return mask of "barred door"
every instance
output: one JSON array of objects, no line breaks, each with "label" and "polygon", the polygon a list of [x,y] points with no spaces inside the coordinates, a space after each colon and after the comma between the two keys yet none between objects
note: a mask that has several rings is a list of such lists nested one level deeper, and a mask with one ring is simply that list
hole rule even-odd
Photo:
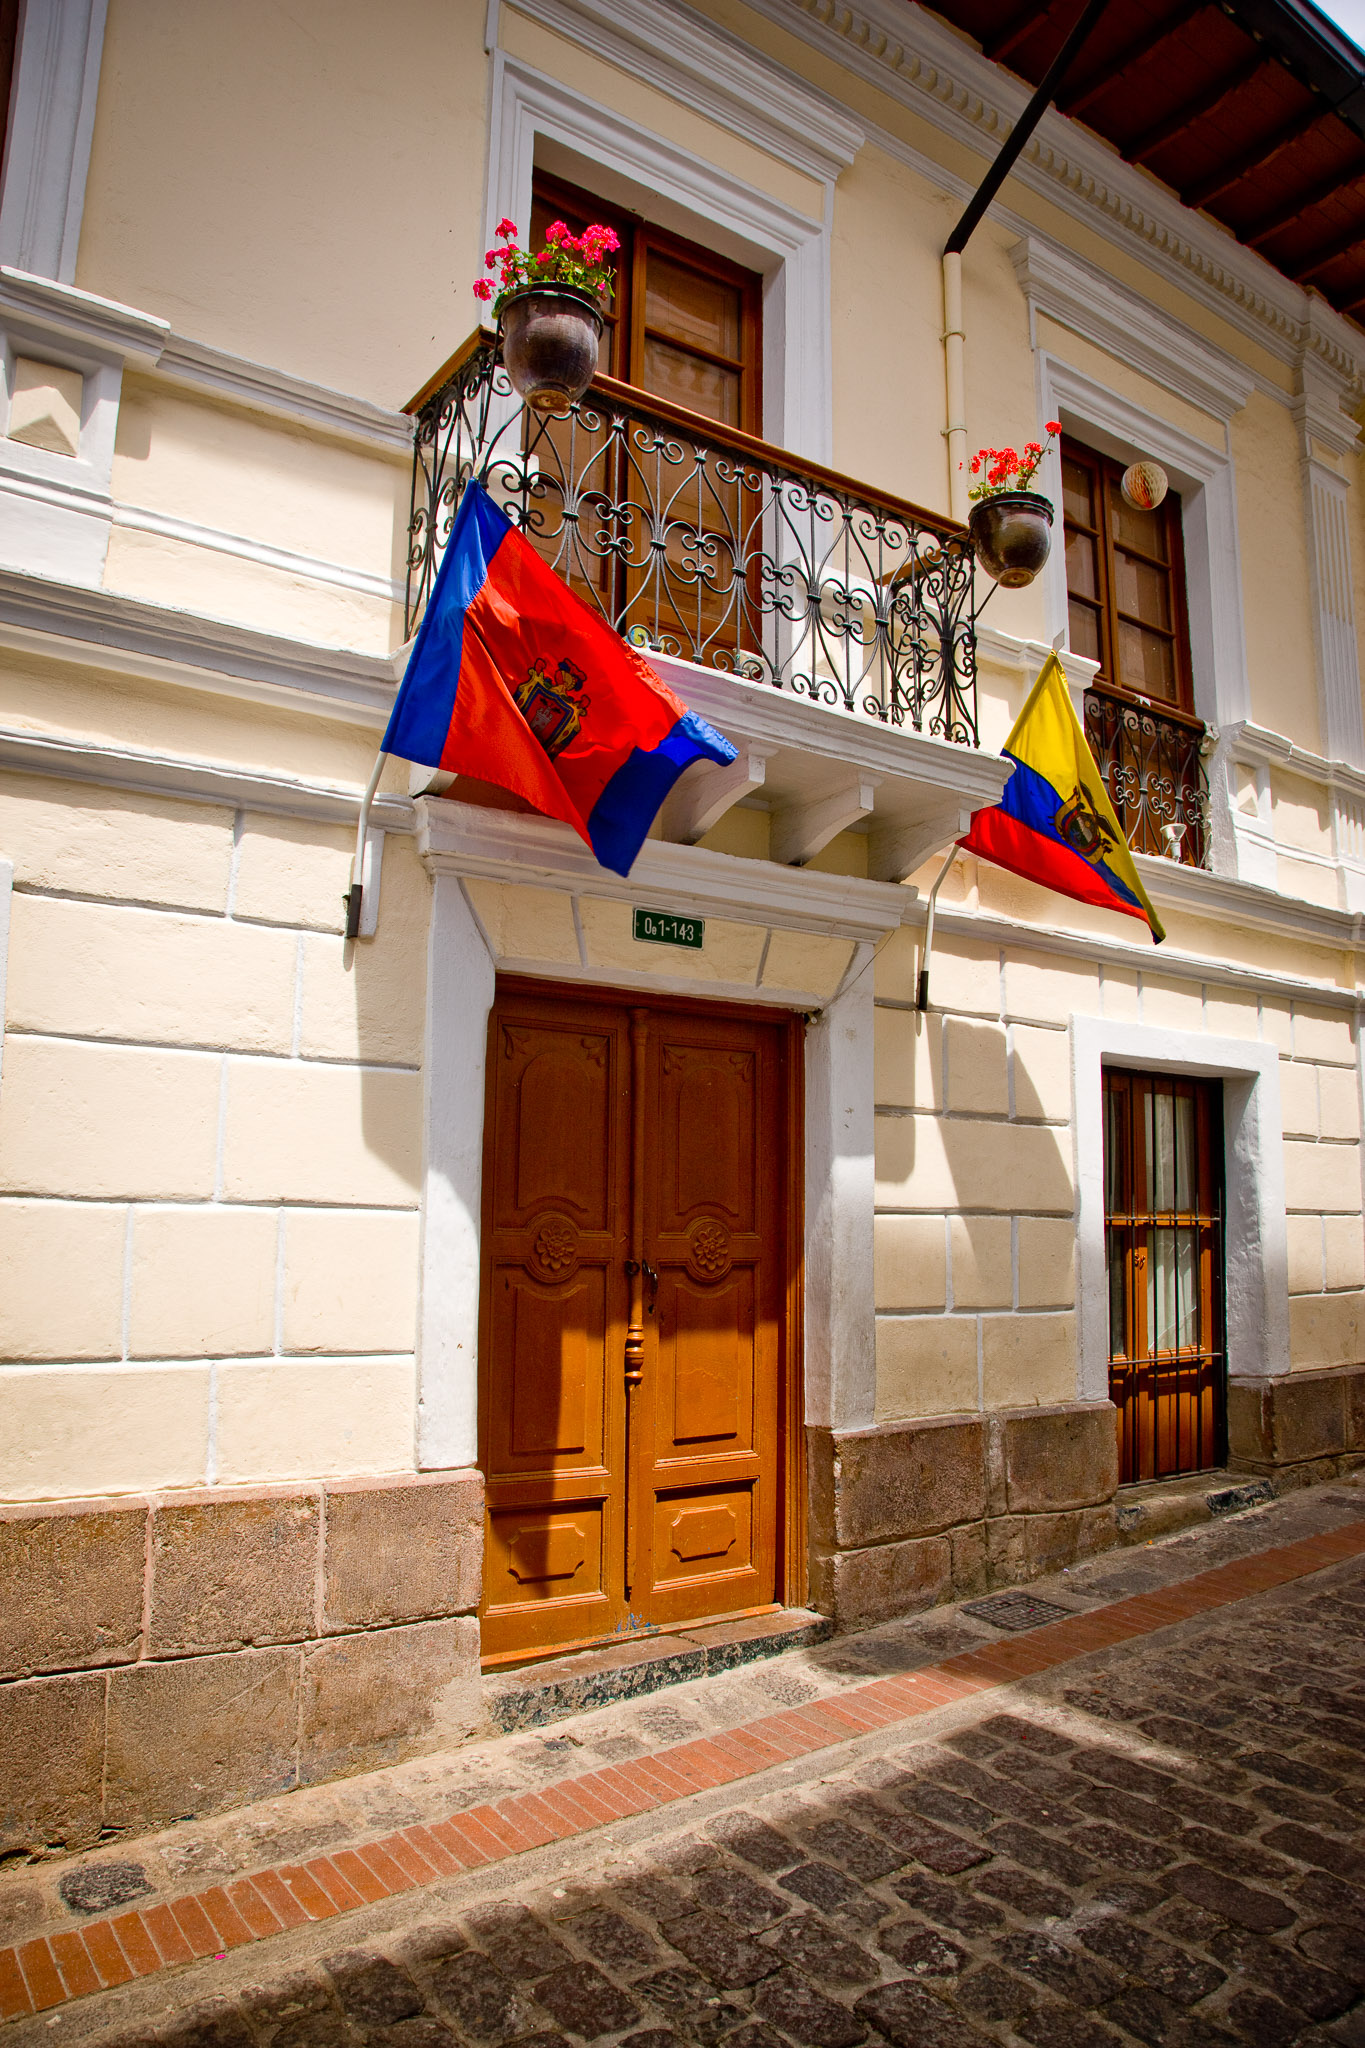
[{"label": "barred door", "polygon": [[1209,1469],[1222,1463],[1226,1451],[1223,1256],[1222,1120],[1220,1085],[1174,1076],[1107,1070],[1104,1075],[1106,1240],[1108,1265],[1111,1397],[1118,1410],[1121,1483],[1129,1483]]}]

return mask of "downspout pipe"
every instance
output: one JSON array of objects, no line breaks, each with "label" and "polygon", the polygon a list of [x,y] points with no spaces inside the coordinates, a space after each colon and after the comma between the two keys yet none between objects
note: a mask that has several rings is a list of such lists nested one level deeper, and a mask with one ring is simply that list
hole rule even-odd
[{"label": "downspout pipe", "polygon": [[991,167],[949,237],[942,258],[944,310],[944,336],[950,509],[954,518],[965,522],[969,506],[966,464],[965,379],[965,334],[962,303],[961,256],[970,238],[1064,82],[1068,70],[1107,6],[1109,0],[1088,0]]}]

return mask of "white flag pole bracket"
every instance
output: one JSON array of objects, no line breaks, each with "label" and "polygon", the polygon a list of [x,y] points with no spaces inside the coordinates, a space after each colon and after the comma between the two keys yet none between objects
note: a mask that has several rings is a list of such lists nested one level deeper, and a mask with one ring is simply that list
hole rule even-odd
[{"label": "white flag pole bracket", "polygon": [[358,820],[356,845],[350,886],[343,900],[346,908],[345,936],[348,941],[373,936],[377,923],[383,833],[369,832],[369,819],[372,805],[387,758],[386,753],[380,751],[361,801]]}]

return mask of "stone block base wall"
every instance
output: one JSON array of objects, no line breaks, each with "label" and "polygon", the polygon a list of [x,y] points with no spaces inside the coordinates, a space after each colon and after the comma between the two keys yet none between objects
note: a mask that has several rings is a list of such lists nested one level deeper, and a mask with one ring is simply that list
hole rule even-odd
[{"label": "stone block base wall", "polygon": [[0,1509],[0,1855],[76,1848],[458,1743],[481,1721],[478,1628],[482,1543],[482,1477],[468,1471],[256,1489],[229,1489]]},{"label": "stone block base wall", "polygon": [[[1070,1404],[888,1423],[853,1432],[809,1431],[811,1602],[843,1628],[856,1628],[1046,1575],[1153,1529],[1119,1516],[1116,1419],[1111,1403]],[[1230,1383],[1228,1468],[1270,1479],[1277,1488],[1327,1480],[1365,1463],[1365,1364]]]},{"label": "stone block base wall", "polygon": [[1365,1457],[1365,1363],[1325,1370],[1297,1372],[1267,1380],[1231,1380],[1228,1395],[1229,1468],[1274,1477],[1279,1485],[1316,1483],[1359,1465]]},{"label": "stone block base wall", "polygon": [[1118,1541],[1112,1497],[1117,1490],[1117,1444],[1114,1409],[1108,1401],[887,1424],[849,1433],[810,1432],[811,1601],[844,1628],[866,1626],[951,1599],[965,1598],[1053,1571]]}]

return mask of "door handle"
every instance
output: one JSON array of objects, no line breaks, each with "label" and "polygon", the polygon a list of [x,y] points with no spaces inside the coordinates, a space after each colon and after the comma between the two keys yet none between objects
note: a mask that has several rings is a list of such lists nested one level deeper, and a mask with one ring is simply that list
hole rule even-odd
[{"label": "door handle", "polygon": [[647,1313],[651,1315],[654,1313],[659,1283],[659,1276],[657,1271],[645,1260],[642,1264],[643,1275],[648,1284],[650,1292],[647,1307]]}]

